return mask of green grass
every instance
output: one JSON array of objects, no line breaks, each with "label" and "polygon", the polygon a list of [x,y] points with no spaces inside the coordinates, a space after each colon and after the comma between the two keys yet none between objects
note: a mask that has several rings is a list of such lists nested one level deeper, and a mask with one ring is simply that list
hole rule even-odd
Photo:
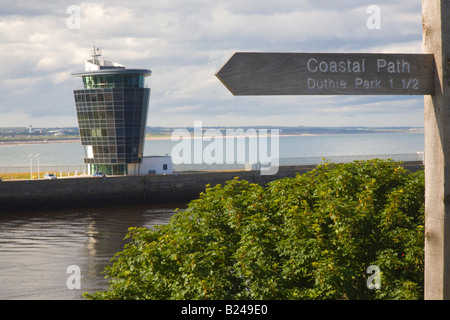
[{"label": "green grass", "polygon": [[[0,173],[0,177],[3,181],[16,180],[27,180],[31,179],[30,172],[21,172],[19,173]],[[39,175],[40,180],[41,179],[45,178],[44,177],[45,172],[40,172]],[[37,172],[35,172],[32,179],[37,179],[38,177],[38,176]],[[70,177],[74,177],[76,173],[70,173]],[[63,177],[67,177],[67,172],[63,173]],[[60,178],[59,172],[54,174],[59,178]]]}]

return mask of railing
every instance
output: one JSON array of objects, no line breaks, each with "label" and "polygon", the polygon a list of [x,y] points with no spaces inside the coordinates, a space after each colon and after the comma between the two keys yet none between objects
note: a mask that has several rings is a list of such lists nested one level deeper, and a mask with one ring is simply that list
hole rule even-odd
[{"label": "railing", "polygon": [[299,165],[316,165],[325,162],[346,163],[358,160],[383,159],[391,159],[395,161],[399,161],[403,162],[408,161],[424,161],[424,155],[422,152],[418,152],[415,154],[401,154],[379,155],[365,155],[343,156],[316,157],[300,158],[285,158],[280,159],[280,166]]},{"label": "railing", "polygon": [[[424,155],[421,151],[415,154],[402,154],[380,155],[365,155],[343,156],[313,157],[281,158],[277,166],[313,165],[317,165],[324,162],[345,163],[357,160],[382,159],[391,159],[395,161],[400,161],[404,162],[411,161],[424,161]],[[244,164],[213,164],[209,165],[205,164],[173,164],[173,172],[194,171],[209,171],[232,170],[257,170],[262,166],[258,163],[246,163]],[[39,166],[41,167],[33,166],[32,170],[34,174],[38,172],[43,175],[46,172],[54,173],[59,176],[65,176],[70,175],[86,175],[86,165],[80,165],[75,165]],[[31,172],[30,166],[0,166],[0,173],[24,173]]]},{"label": "railing", "polygon": [[38,170],[37,165],[32,168],[29,166],[6,166],[0,167],[0,173],[30,173],[32,170],[34,174],[38,172],[43,175],[46,172],[58,174],[58,177],[61,173],[67,176],[67,173],[76,174],[86,174],[86,165],[68,165],[46,166],[40,166]]},{"label": "railing", "polygon": [[[395,161],[407,162],[408,161],[424,161],[424,155],[421,151],[414,154],[402,154],[380,155],[365,155],[343,156],[313,157],[282,158],[279,159],[278,166],[313,165],[317,165],[325,162],[346,163],[358,160],[383,159],[391,159]],[[262,166],[258,163],[246,163],[244,164],[214,164],[210,165],[202,164],[173,164],[173,170],[177,172],[188,171],[205,171],[228,170],[257,170]]]}]

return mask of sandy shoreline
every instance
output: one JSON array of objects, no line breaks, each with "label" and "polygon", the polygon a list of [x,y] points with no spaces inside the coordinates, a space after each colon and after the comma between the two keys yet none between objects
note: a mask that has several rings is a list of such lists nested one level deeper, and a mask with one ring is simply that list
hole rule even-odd
[{"label": "sandy shoreline", "polygon": [[[52,139],[48,140],[29,140],[7,141],[0,141],[0,146],[5,145],[13,145],[36,144],[42,144],[65,143],[81,143],[81,139]],[[313,133],[291,134],[279,134],[279,137],[300,137],[317,136],[321,136],[341,134],[351,135],[352,134],[372,134],[377,132],[360,132],[358,133]],[[171,140],[172,136],[166,135],[168,136],[147,136],[144,140]],[[422,131],[409,131],[411,132],[403,131],[384,131],[377,134],[386,133],[419,133]],[[236,135],[229,135],[223,134],[222,138],[237,138],[242,136]],[[197,138],[192,135],[189,137],[183,137],[183,139],[192,139]],[[246,137],[259,137],[257,136],[245,136]],[[270,137],[270,134],[267,134],[267,137]],[[179,139],[175,139],[174,141],[179,141]]]},{"label": "sandy shoreline", "polygon": [[[305,136],[310,136],[329,135],[327,134],[295,134],[291,135],[285,134],[279,134],[279,137],[284,137]],[[244,136],[236,135],[228,135],[224,134],[223,133],[222,138],[232,138],[247,137],[245,138],[252,137],[259,137],[261,136],[255,135],[242,135]],[[163,137],[150,137],[144,139],[146,140],[170,140],[173,138],[170,136],[165,136]],[[192,135],[189,137],[183,137],[183,139],[190,139],[203,138],[203,136],[199,137],[195,137]],[[210,136],[206,134],[205,137],[210,137]],[[270,137],[270,134],[267,134],[267,137]],[[175,139],[174,141],[179,141],[179,139]],[[213,137],[215,137],[214,135],[210,135]],[[220,136],[216,138],[221,138]],[[180,137],[182,136],[177,136]]]},{"label": "sandy shoreline", "polygon": [[[62,143],[77,143],[81,142],[81,139],[75,139],[61,140],[55,139],[53,140],[31,140],[9,141],[0,141],[0,146],[3,145],[13,145],[34,144],[39,144]],[[159,137],[146,137],[145,140],[170,140],[173,138],[170,136],[163,136]],[[315,136],[319,134],[299,134],[297,135],[279,135],[282,136]],[[223,135],[223,138],[234,138],[239,137],[239,135],[229,136]],[[189,137],[183,137],[183,138],[187,139],[191,138]],[[270,134],[266,136],[270,137]],[[244,136],[247,137],[252,137],[250,136]],[[191,137],[193,139],[195,137]]]},{"label": "sandy shoreline", "polygon": [[72,143],[81,142],[81,140],[79,139],[70,139],[66,140],[33,140],[27,141],[29,140],[11,141],[0,141],[0,146],[3,145],[15,145],[34,144],[44,144],[63,143]]}]

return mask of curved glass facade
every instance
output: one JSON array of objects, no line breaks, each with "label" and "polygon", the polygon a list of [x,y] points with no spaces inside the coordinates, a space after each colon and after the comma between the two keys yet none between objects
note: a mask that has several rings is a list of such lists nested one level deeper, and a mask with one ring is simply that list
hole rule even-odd
[{"label": "curved glass facade", "polygon": [[144,75],[94,75],[90,76],[83,76],[83,82],[85,90],[86,89],[101,88],[123,88],[121,87],[129,88],[133,88],[144,87],[145,79]]},{"label": "curved glass facade", "polygon": [[143,155],[145,132],[150,94],[150,88],[144,88],[145,75],[139,74],[123,74],[118,70],[116,74],[97,74],[93,75],[83,74],[84,90],[74,90],[74,93],[81,143],[85,148],[85,162],[89,167],[90,172],[100,171],[106,174],[127,174],[127,163],[140,163]]}]

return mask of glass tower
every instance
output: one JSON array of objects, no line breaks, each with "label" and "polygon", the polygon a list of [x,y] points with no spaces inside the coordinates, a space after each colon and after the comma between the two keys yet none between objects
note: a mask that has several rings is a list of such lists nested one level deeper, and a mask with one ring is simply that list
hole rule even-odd
[{"label": "glass tower", "polygon": [[84,89],[74,90],[74,94],[81,141],[85,151],[85,161],[89,174],[99,171],[111,175],[126,175],[128,164],[141,162],[143,155],[144,142],[150,94],[150,89],[144,87],[145,77],[151,76],[151,71],[144,69],[127,69],[123,66],[114,62],[99,59],[100,55],[99,51],[94,47],[93,59],[85,62],[85,72],[71,73],[76,77],[82,77]]}]

